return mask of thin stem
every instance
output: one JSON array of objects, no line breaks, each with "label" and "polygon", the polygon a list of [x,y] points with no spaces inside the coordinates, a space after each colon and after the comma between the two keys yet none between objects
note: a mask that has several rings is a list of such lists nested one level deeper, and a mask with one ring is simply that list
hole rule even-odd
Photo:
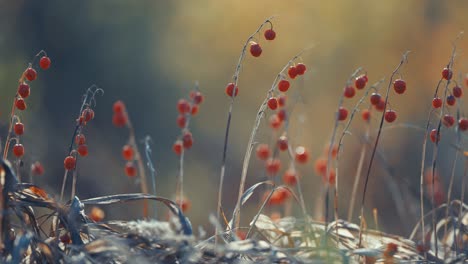
[{"label": "thin stem", "polygon": [[[354,180],[350,203],[348,211],[348,222],[351,222],[352,220],[354,209],[355,203],[355,199],[357,195],[358,183],[360,182],[361,174],[367,150],[367,148],[365,144],[361,146],[361,149],[360,156]],[[369,121],[366,121],[366,127],[365,138],[368,139],[370,130],[370,125]]]},{"label": "thin stem", "polygon": [[176,200],[178,199],[180,204],[182,203],[184,198],[183,189],[184,168],[184,161],[185,151],[183,148],[179,158],[179,173],[176,188]]},{"label": "thin stem", "polygon": [[65,189],[66,182],[67,180],[68,170],[65,170],[63,179],[62,184],[60,197],[60,201],[62,201]]},{"label": "thin stem", "polygon": [[75,198],[76,189],[77,173],[77,171],[75,170],[73,171],[72,182],[72,188],[70,200],[73,200],[74,196]]},{"label": "thin stem", "polygon": [[[152,150],[150,146],[151,141],[152,141],[150,136],[146,136],[144,140],[145,148],[145,155],[147,163],[147,166],[151,174],[152,183],[153,193],[156,197],[157,196],[156,187],[156,170],[152,161],[151,156]],[[154,216],[155,220],[157,217],[157,211],[155,206]]]},{"label": "thin stem", "polygon": [[[344,137],[347,135],[350,126],[353,120],[355,115],[358,111],[360,106],[364,101],[367,97],[370,91],[375,89],[385,80],[382,79],[365,90],[365,93],[361,97],[354,107],[350,115],[349,119],[342,132],[338,142],[335,171],[336,173],[335,191],[334,189],[335,197],[335,220],[338,219],[338,187],[339,169],[338,165],[342,150]],[[348,218],[351,218],[353,209],[354,205],[355,193],[357,189],[357,184],[358,180],[355,180],[353,188],[353,194],[351,198],[350,207],[348,213]],[[365,148],[361,152],[360,162],[359,163],[362,168],[362,163],[365,156]],[[369,128],[370,127],[369,122],[366,121],[366,131],[367,136],[368,138]],[[328,152],[329,150],[329,156],[333,146],[330,146]],[[360,175],[357,175],[355,179],[360,178]],[[359,174],[361,170],[358,165]],[[339,223],[336,221],[337,225]],[[350,219],[347,220],[350,221]]]},{"label": "thin stem", "polygon": [[268,91],[266,97],[260,106],[258,111],[256,117],[252,130],[244,157],[241,177],[240,184],[239,193],[235,209],[232,217],[234,221],[236,230],[239,226],[240,222],[240,204],[242,195],[244,191],[247,173],[251,155],[251,153],[255,143],[255,138],[264,112],[267,106],[267,102],[271,94],[276,88],[277,83],[283,75],[282,74],[293,62],[295,60],[305,51],[301,51],[301,52],[292,58],[282,69],[276,77],[271,87]]},{"label": "thin stem", "polygon": [[373,162],[376,152],[377,147],[379,142],[384,121],[384,116],[387,106],[389,95],[390,89],[395,75],[399,70],[402,65],[407,61],[407,56],[409,52],[408,51],[404,53],[400,62],[391,75],[386,92],[385,100],[385,104],[381,118],[378,132],[375,141],[366,175],[366,176],[361,204],[360,217],[361,218],[360,222],[359,239],[358,248],[362,247],[361,246],[362,238],[362,234],[364,207],[365,197],[368,185],[368,183],[372,167]]},{"label": "thin stem", "polygon": [[[127,127],[129,131],[129,143],[133,148],[135,151],[135,159],[137,163],[139,173],[140,177],[140,186],[142,193],[148,194],[149,192],[148,188],[147,183],[145,168],[142,158],[141,154],[136,141],[134,128],[129,118],[128,117],[127,122]],[[146,218],[148,217],[148,201],[144,199],[143,204],[143,217]]]},{"label": "thin stem", "polygon": [[[432,216],[432,225],[434,234],[435,250],[435,257],[438,258],[438,239],[436,227],[436,221],[435,206],[436,208],[435,201],[435,178],[437,159],[438,159],[439,147],[440,132],[443,118],[444,107],[441,107],[438,121],[436,138],[433,152],[432,165],[432,206],[433,211]],[[450,60],[447,66],[448,70],[452,70],[455,55],[456,47],[454,44]],[[451,82],[450,78],[446,83],[442,105],[445,106],[446,102],[447,92],[448,94],[448,88]],[[435,92],[436,96],[438,91],[439,85],[438,85]]]},{"label": "thin stem", "polygon": [[[420,169],[420,207],[421,221],[422,243],[424,248],[426,245],[425,239],[425,235],[424,204],[424,177],[425,165],[427,141],[428,135],[429,133],[430,119],[433,112],[432,107],[427,118],[427,119],[425,131],[422,148],[421,166]],[[427,253],[428,252],[424,251],[424,256],[427,260]]]},{"label": "thin stem", "polygon": [[[332,158],[332,152],[339,123],[340,122],[339,117],[339,108],[343,105],[344,97],[344,93],[342,93],[339,99],[337,111],[335,113],[335,122],[332,133],[329,145],[327,160],[326,172],[325,177],[327,178],[326,182],[325,203],[325,227],[328,227],[329,219],[328,220],[329,203],[328,198],[330,190],[330,186],[329,182],[331,162]],[[346,87],[351,84],[351,80],[359,74],[362,70],[360,67],[351,74],[346,83]],[[336,191],[335,194],[335,200],[334,198],[335,207],[339,206],[338,205]],[[335,190],[338,186],[338,177],[336,177],[335,184]],[[337,220],[337,212],[335,215],[335,220]],[[327,237],[327,232],[325,232],[325,237]]]},{"label": "thin stem", "polygon": [[[454,159],[452,164],[450,181],[448,189],[447,198],[447,203],[448,205],[445,214],[447,220],[449,215],[451,197],[452,193],[457,163],[459,155],[459,151],[457,150],[456,150]],[[462,145],[461,140],[461,135],[459,129],[457,129],[457,139],[456,143],[457,147]],[[448,222],[446,222],[444,228],[444,237],[446,237],[448,226]],[[457,117],[460,110],[459,104],[458,103],[457,110]],[[455,251],[457,251],[457,243],[454,244],[455,247]]]},{"label": "thin stem", "polygon": [[[218,222],[220,219],[220,212],[222,205],[222,193],[224,181],[226,164],[228,143],[230,127],[232,117],[232,113],[235,95],[235,90],[238,89],[238,84],[240,72],[243,60],[244,60],[248,44],[261,30],[266,24],[272,25],[271,20],[274,17],[270,17],[263,22],[254,33],[249,36],[246,41],[242,49],[241,54],[238,61],[233,78],[234,89],[233,90],[230,103],[226,128],[224,142],[222,159],[221,164],[220,178],[218,196],[217,216]],[[218,242],[218,238],[217,234],[219,233],[218,226],[216,226],[215,235],[215,246]],[[240,190],[242,190],[239,196],[239,200],[242,193],[244,187],[241,180],[241,186]]]}]

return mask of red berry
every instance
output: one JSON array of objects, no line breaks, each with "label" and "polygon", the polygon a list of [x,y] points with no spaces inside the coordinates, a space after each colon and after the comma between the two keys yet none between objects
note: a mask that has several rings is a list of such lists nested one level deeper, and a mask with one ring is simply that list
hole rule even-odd
[{"label": "red berry", "polygon": [[37,73],[33,68],[29,67],[29,69],[28,67],[24,73],[24,75],[28,81],[34,81],[37,77]]},{"label": "red berry", "polygon": [[88,155],[88,148],[86,144],[82,144],[84,145],[79,145],[77,149],[77,153],[78,152],[80,156],[84,157]]},{"label": "red berry", "polygon": [[299,163],[304,164],[308,161],[309,155],[309,154],[305,147],[301,146],[297,146],[295,150],[295,160]]},{"label": "red berry", "polygon": [[455,86],[452,91],[453,95],[457,98],[460,98],[462,96],[463,92],[461,87],[457,86]]},{"label": "red berry", "polygon": [[16,122],[18,123],[15,123],[14,128],[14,133],[17,135],[23,135],[24,131],[24,124],[20,122]]},{"label": "red berry", "polygon": [[278,114],[274,114],[272,115],[271,115],[269,119],[270,127],[274,129],[278,129],[280,128],[282,124],[282,120],[279,118]]},{"label": "red berry", "polygon": [[37,175],[37,176],[45,174],[44,173],[44,168],[40,162],[37,161],[31,165],[31,172],[33,175]]},{"label": "red berry", "polygon": [[278,101],[276,97],[271,97],[268,101],[267,103],[269,108],[272,110],[276,110],[278,106]]},{"label": "red berry", "polygon": [[82,115],[84,119],[84,122],[88,122],[94,118],[94,112],[91,108],[87,108],[83,110]]},{"label": "red berry", "polygon": [[[335,145],[334,145],[331,150],[331,156],[332,158],[336,158],[338,153],[338,147]],[[328,156],[329,151],[330,153],[330,147],[328,144],[324,149],[324,154],[327,158]]]},{"label": "red berry", "polygon": [[18,90],[18,94],[23,98],[27,98],[30,94],[30,88],[28,84],[24,83],[23,83],[19,85]]},{"label": "red berry", "polygon": [[446,127],[450,127],[454,125],[455,121],[454,117],[448,114],[446,114],[443,119],[443,123]]},{"label": "red berry", "polygon": [[437,97],[433,99],[432,104],[433,108],[440,108],[442,105],[442,99],[438,97]]},{"label": "red berry", "polygon": [[397,115],[395,111],[390,109],[391,110],[387,110],[384,116],[386,121],[390,123],[394,122],[396,120],[397,116]]},{"label": "red berry", "polygon": [[182,138],[184,148],[187,149],[191,148],[193,144],[193,140],[192,135],[190,132],[185,132]]},{"label": "red berry", "polygon": [[370,100],[371,104],[375,106],[379,104],[381,100],[381,95],[377,93],[372,93],[370,97]]},{"label": "red berry", "polygon": [[290,169],[289,169],[284,173],[283,178],[283,182],[288,185],[293,186],[297,184],[297,174],[294,170]]},{"label": "red berry", "polygon": [[180,128],[184,128],[186,125],[186,119],[185,115],[181,114],[177,117],[177,124]]},{"label": "red berry", "polygon": [[22,157],[24,154],[24,146],[21,144],[18,143],[14,145],[13,150],[13,154],[18,158]]},{"label": "red berry", "polygon": [[192,105],[191,108],[191,115],[193,116],[197,114],[199,110],[199,105],[195,104],[196,105]]},{"label": "red berry", "polygon": [[301,63],[299,63],[296,65],[296,69],[297,75],[303,75],[305,73],[306,69],[306,68],[305,64]]},{"label": "red berry", "polygon": [[456,101],[456,98],[452,95],[448,95],[446,101],[447,105],[451,106],[455,105]]},{"label": "red berry", "polygon": [[80,117],[76,120],[79,125],[83,125],[85,122],[84,121],[84,117],[80,115]]},{"label": "red berry", "polygon": [[278,90],[282,92],[286,92],[289,88],[290,86],[290,82],[287,80],[283,80],[285,79],[278,81]]},{"label": "red berry", "polygon": [[295,79],[298,74],[297,70],[295,66],[290,66],[288,70],[288,75],[291,79]]},{"label": "red berry", "polygon": [[282,151],[284,151],[288,149],[288,141],[287,137],[283,135],[283,136],[280,137],[277,142],[278,148]]},{"label": "red berry", "polygon": [[26,109],[27,107],[26,103],[25,103],[24,99],[20,98],[17,98],[15,102],[15,105],[18,110],[22,110],[22,111]]},{"label": "red berry", "polygon": [[327,159],[324,158],[320,158],[316,160],[314,165],[314,169],[317,175],[318,175],[322,176],[326,174],[327,164]]},{"label": "red berry", "polygon": [[137,170],[133,162],[130,161],[126,163],[125,168],[125,172],[128,177],[135,177],[137,174]]},{"label": "red berry", "polygon": [[448,68],[444,68],[442,72],[442,77],[447,80],[450,80],[452,77],[452,70]]},{"label": "red berry", "polygon": [[259,57],[261,55],[262,51],[262,49],[258,43],[252,41],[250,45],[250,51],[251,55],[255,57]]},{"label": "red berry", "polygon": [[355,96],[356,92],[354,88],[355,87],[349,86],[348,86],[344,88],[344,96],[347,98],[351,98]]},{"label": "red berry", "polygon": [[439,142],[440,140],[440,135],[441,134],[437,135],[437,129],[432,129],[430,133],[430,138],[433,143],[436,143],[436,141]]},{"label": "red berry", "polygon": [[125,160],[130,161],[134,159],[134,152],[133,148],[129,145],[124,145],[122,149],[122,155]]},{"label": "red berry", "polygon": [[104,219],[105,215],[104,211],[101,209],[97,207],[92,207],[91,212],[89,214],[89,218],[95,222],[100,222]]},{"label": "red berry", "polygon": [[177,104],[177,108],[180,114],[185,114],[190,112],[190,105],[188,101],[184,99],[180,99]]},{"label": "red berry", "polygon": [[190,93],[191,100],[192,99],[194,104],[201,104],[203,102],[204,98],[204,97],[201,92],[197,91]]},{"label": "red berry", "polygon": [[127,124],[128,120],[128,119],[127,115],[123,112],[115,112],[112,119],[113,124],[117,127],[123,127]]},{"label": "red berry", "polygon": [[67,156],[64,160],[64,166],[66,170],[71,170],[75,169],[76,163],[76,158],[72,156]]},{"label": "red berry", "polygon": [[191,204],[190,200],[189,200],[185,198],[183,198],[181,202],[180,199],[176,199],[176,203],[179,205],[180,209],[183,213],[186,213],[189,209],[190,211],[191,205]]},{"label": "red berry", "polygon": [[177,155],[181,155],[181,154],[183,150],[183,142],[181,140],[177,140],[174,144],[173,146],[173,150]]},{"label": "red berry", "polygon": [[286,105],[286,101],[287,97],[286,95],[280,95],[278,98],[278,106],[280,107],[284,107]]},{"label": "red berry", "polygon": [[49,57],[45,56],[41,57],[41,58],[39,62],[40,67],[44,70],[48,69],[50,67],[51,63],[51,61]]},{"label": "red berry", "polygon": [[113,112],[116,113],[120,113],[124,112],[125,108],[125,103],[124,105],[123,101],[120,100],[116,101],[113,105]]},{"label": "red berry", "polygon": [[361,115],[363,120],[365,121],[369,121],[370,119],[370,111],[368,109],[364,109],[363,111],[362,109]]},{"label": "red berry", "polygon": [[464,118],[460,118],[458,124],[459,122],[459,128],[461,131],[465,131],[468,130],[468,119]]},{"label": "red berry", "polygon": [[381,98],[378,104],[376,106],[375,104],[375,109],[380,112],[383,112],[385,108],[386,104],[385,105],[385,100]]},{"label": "red berry", "polygon": [[256,154],[258,159],[263,160],[267,160],[269,157],[271,153],[268,145],[266,144],[259,144],[256,149]]},{"label": "red berry", "polygon": [[280,170],[281,166],[281,162],[279,159],[275,159],[271,158],[267,160],[265,165],[266,167],[266,171],[269,176],[275,176]]},{"label": "red berry", "polygon": [[346,119],[348,115],[348,111],[347,109],[343,107],[339,107],[338,111],[338,115],[337,117],[339,121],[342,121],[346,120]]},{"label": "red berry", "polygon": [[[235,83],[229,83],[226,88],[226,93],[229,97],[233,97],[233,94],[235,98],[237,96],[239,91],[238,87],[233,84]],[[235,90],[235,92],[233,91]],[[235,86],[235,89],[234,88]]]},{"label": "red berry", "polygon": [[394,91],[398,94],[403,94],[405,92],[406,88],[406,83],[405,81],[401,79],[398,79],[394,81],[393,85]]},{"label": "red berry", "polygon": [[327,184],[334,185],[336,182],[336,173],[334,169],[332,167],[329,172],[329,176],[328,178],[323,175],[322,178],[324,183],[329,183]]},{"label": "red berry", "polygon": [[264,32],[264,36],[266,40],[274,40],[276,36],[275,30],[274,32],[273,29],[269,29]]},{"label": "red berry", "polygon": [[280,109],[277,113],[277,115],[280,121],[285,121],[287,118],[287,113],[285,109]]},{"label": "red berry", "polygon": [[77,134],[75,138],[75,144],[80,145],[82,145],[86,143],[86,138],[83,134],[79,133],[81,134]]},{"label": "red berry", "polygon": [[357,77],[356,76],[355,83],[355,87],[360,90],[364,88],[367,83],[368,79],[366,75],[361,75]]},{"label": "red berry", "polygon": [[[280,205],[284,203],[290,196],[290,194],[287,190],[282,188],[277,188],[279,189],[274,190],[272,195],[271,196],[269,201],[268,202],[269,205]],[[264,198],[268,197],[268,194],[270,193],[266,193],[266,197]]]}]

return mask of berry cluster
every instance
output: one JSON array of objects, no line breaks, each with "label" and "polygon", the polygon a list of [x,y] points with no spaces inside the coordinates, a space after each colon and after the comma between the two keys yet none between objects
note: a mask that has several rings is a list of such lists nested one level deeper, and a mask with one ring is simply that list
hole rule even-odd
[{"label": "berry cluster", "polygon": [[[327,173],[328,159],[330,147],[327,145],[324,149],[322,156],[321,156],[315,160],[314,166],[314,170],[317,175],[321,177],[324,183],[328,183],[330,185],[334,185],[336,181],[336,172],[334,168],[329,168],[328,171],[329,175],[327,178],[326,175]],[[338,154],[338,147],[334,145],[331,149],[331,157],[332,159],[336,159]]]},{"label": "berry cluster", "polygon": [[[456,106],[457,101],[462,99],[463,92],[462,88],[455,82],[455,84],[451,90],[448,88],[451,83],[453,72],[451,68],[448,66],[442,69],[441,76],[441,80],[447,81],[445,93],[446,94],[445,101],[446,106],[440,111],[446,111],[440,119],[442,124],[447,128],[453,127],[456,123],[454,115],[450,113],[453,109],[450,107]],[[432,100],[432,107],[434,110],[437,109],[442,108],[444,104],[444,100],[438,96],[438,86],[435,93],[434,97]],[[433,143],[437,143],[441,140],[440,129],[435,128],[430,131],[429,137]],[[464,117],[460,117],[458,121],[458,130],[463,132],[468,130],[468,119]],[[465,79],[468,80],[468,78]]]},{"label": "berry cluster", "polygon": [[[6,148],[8,148],[11,132],[15,133],[14,134],[14,139],[16,143],[13,147],[12,151],[15,157],[19,159],[24,155],[25,151],[23,144],[20,143],[20,137],[24,134],[25,126],[20,120],[19,116],[15,114],[15,109],[22,111],[26,110],[27,106],[25,100],[26,98],[30,96],[30,86],[28,82],[36,81],[37,75],[37,71],[33,67],[31,62],[23,73],[19,81],[19,85],[17,91],[14,102],[14,107],[11,114],[10,132],[8,138]],[[49,59],[43,50],[36,55],[36,57],[44,54],[39,61],[39,67],[44,70],[46,70],[50,67],[51,63],[50,57]]]},{"label": "berry cluster", "polygon": [[83,131],[85,127],[90,121],[94,119],[95,114],[93,110],[88,102],[84,101],[82,110],[79,117],[76,119],[77,124],[76,126],[74,140],[72,144],[70,149],[69,154],[64,160],[64,167],[67,171],[71,171],[76,168],[77,154],[82,157],[88,156],[88,147],[86,143],[86,138]]},{"label": "berry cluster", "polygon": [[[253,57],[258,57],[261,55],[262,51],[260,44],[254,41],[250,41],[250,52]],[[270,41],[275,39],[276,37],[276,32],[271,28],[264,32],[264,37],[265,39]]]},{"label": "berry cluster", "polygon": [[[126,163],[124,169],[125,174],[129,177],[133,177],[137,176],[137,168],[135,165],[136,156],[135,158],[136,147],[135,144],[131,142],[133,140],[129,140],[129,142],[122,147],[122,156]],[[115,127],[121,127],[130,126],[130,124],[126,107],[123,101],[119,100],[113,104],[113,116],[112,121]]]},{"label": "berry cluster", "polygon": [[[193,138],[192,134],[189,129],[190,118],[198,114],[200,106],[204,100],[204,96],[198,89],[197,85],[194,90],[191,91],[189,95],[189,99],[180,98],[177,103],[176,107],[179,114],[176,121],[177,125],[181,129],[181,133],[179,137],[173,145],[173,150],[175,154],[179,156],[181,165],[183,163],[184,151],[190,149],[193,144]],[[182,187],[183,183],[183,174],[182,167],[179,167],[179,176],[177,181],[176,196],[176,202],[180,207],[183,212],[187,212],[190,208],[191,204],[190,200],[183,195]]]},{"label": "berry cluster", "polygon": [[199,108],[201,104],[204,100],[203,94],[198,90],[190,91],[190,99],[180,99],[177,103],[177,109],[179,113],[176,122],[180,129],[181,127],[181,136],[176,141],[173,145],[173,150],[177,155],[181,155],[183,151],[191,148],[193,144],[193,139],[192,134],[189,130],[189,125],[190,117],[194,116],[199,112]]},{"label": "berry cluster", "polygon": [[[259,57],[262,53],[262,49],[259,43],[250,39],[253,39],[253,37],[250,37],[248,42],[249,42],[250,48],[249,47],[250,54],[254,57]],[[239,89],[236,83],[228,83],[225,89],[226,94],[230,97],[232,97],[232,98],[237,96],[239,92]],[[273,30],[271,22],[267,21],[267,22],[271,24],[271,28],[266,30],[264,33],[264,38],[269,41],[275,40],[276,36],[276,32]],[[240,67],[239,65],[238,68]],[[289,89],[289,84],[288,87]]]},{"label": "berry cluster", "polygon": [[[290,166],[284,171],[282,179],[283,183],[288,186],[296,186],[299,176],[293,163],[306,164],[309,158],[309,153],[306,148],[302,146],[298,146],[294,149],[290,148],[287,136],[287,126],[284,126],[283,134],[278,138],[272,150],[268,144],[259,144],[256,149],[256,155],[258,159],[264,162],[265,171],[268,176],[274,178],[280,173],[282,165],[279,155],[280,152],[287,152],[291,160]],[[269,92],[269,96],[265,102],[268,109],[275,111],[269,118],[269,126],[274,131],[278,131],[288,119],[287,108],[286,110],[287,98],[285,94],[290,87],[290,83],[281,72],[277,82]],[[291,195],[289,191],[284,188],[275,188],[268,202],[269,205],[279,205],[285,202]],[[303,63],[299,63],[295,66],[291,66],[287,68],[289,78],[294,79],[298,75],[304,75],[306,68]],[[291,72],[296,72],[297,67],[300,69],[299,74],[291,76]],[[264,198],[268,197],[270,192],[266,192]],[[277,91],[281,93],[277,96],[273,95]]]}]

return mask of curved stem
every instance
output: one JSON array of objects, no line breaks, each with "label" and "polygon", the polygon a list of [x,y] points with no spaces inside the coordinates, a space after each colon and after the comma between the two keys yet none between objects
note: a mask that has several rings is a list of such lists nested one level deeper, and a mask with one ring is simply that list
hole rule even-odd
[{"label": "curved stem", "polygon": [[[272,28],[272,24],[270,20],[274,17],[270,17],[263,22],[254,33],[249,36],[246,41],[242,49],[235,71],[233,78],[234,87],[229,108],[226,128],[224,142],[222,159],[221,164],[220,178],[219,185],[218,196],[217,213],[217,217],[219,222],[220,218],[222,203],[222,193],[224,181],[227,155],[228,142],[230,127],[232,116],[232,111],[234,102],[235,94],[235,90],[238,89],[238,84],[240,72],[243,60],[244,60],[248,44],[260,31],[268,23]],[[220,232],[216,226],[215,235],[215,246],[218,242],[218,236],[216,235]],[[241,196],[243,191],[244,186],[241,180],[241,191],[242,189]]]},{"label": "curved stem", "polygon": [[399,70],[402,65],[407,61],[407,56],[409,52],[408,51],[403,54],[401,61],[392,73],[387,87],[385,99],[385,104],[381,118],[378,132],[375,141],[370,160],[366,175],[362,199],[361,201],[360,220],[359,238],[358,247],[359,248],[361,247],[362,239],[362,232],[364,215],[364,207],[365,197],[368,185],[368,183],[373,162],[376,152],[377,147],[379,142],[384,121],[384,116],[387,106],[389,95],[390,89],[395,75]]},{"label": "curved stem", "polygon": [[235,229],[239,228],[240,218],[240,204],[242,195],[244,191],[247,173],[250,160],[251,154],[253,148],[256,135],[264,112],[267,106],[267,102],[270,96],[271,92],[273,92],[284,71],[288,68],[290,64],[300,56],[305,51],[301,51],[301,52],[292,58],[282,69],[276,77],[271,87],[268,91],[266,97],[260,106],[256,116],[256,118],[248,143],[246,152],[244,156],[241,178],[240,182],[239,193],[236,205],[233,214],[232,218],[235,225]]}]

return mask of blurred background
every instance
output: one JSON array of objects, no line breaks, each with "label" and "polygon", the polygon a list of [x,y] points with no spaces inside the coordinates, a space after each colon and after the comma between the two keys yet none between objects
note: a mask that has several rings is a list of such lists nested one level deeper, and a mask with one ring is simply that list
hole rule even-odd
[{"label": "blurred background", "polygon": [[[178,114],[175,106],[178,98],[186,97],[197,80],[206,99],[190,126],[196,143],[186,154],[184,191],[193,204],[188,214],[193,224],[211,230],[208,215],[216,212],[218,181],[229,100],[224,93],[225,85],[230,82],[244,42],[268,16],[272,16],[277,38],[269,42],[258,36],[263,52],[259,58],[245,57],[239,82],[240,92],[234,106],[229,144],[223,208],[230,217],[237,195],[243,157],[258,108],[276,75],[292,56],[309,47],[300,59],[309,67],[303,78],[294,81],[290,90],[291,103],[296,101],[291,122],[290,138],[295,145],[305,145],[311,152],[311,162],[299,167],[308,211],[313,213],[322,196],[322,179],[314,174],[313,164],[329,141],[333,125],[334,112],[346,80],[357,67],[363,67],[368,74],[370,83],[389,77],[405,51],[410,50],[409,62],[401,69],[401,75],[407,82],[407,92],[401,96],[391,95],[391,105],[398,113],[397,123],[424,127],[441,70],[448,64],[456,36],[468,26],[466,1],[327,1],[182,1],[12,1],[0,0],[0,107],[2,140],[6,135],[9,112],[19,77],[37,52],[43,49],[53,61],[49,71],[38,71],[38,79],[32,83],[28,109],[20,115],[26,127],[23,141],[26,151],[24,162],[27,169],[33,161],[43,162],[46,173],[33,181],[51,193],[59,194],[63,175],[63,162],[79,111],[82,95],[89,86],[96,84],[105,90],[104,96],[97,98],[96,118],[85,128],[90,154],[79,161],[77,193],[81,199],[104,195],[139,191],[139,182],[124,175],[121,148],[128,140],[128,131],[112,126],[112,104],[119,99],[126,103],[138,140],[148,135],[152,137],[153,158],[157,171],[157,191],[160,196],[174,198],[175,182],[178,171],[178,158],[172,151],[172,145],[180,133],[175,121]],[[381,229],[407,236],[419,217],[419,173],[423,133],[417,129],[397,127],[384,130],[380,148],[386,159],[375,162],[366,203],[367,219],[371,226],[371,208],[378,208]],[[362,122],[358,117],[351,128],[351,136],[346,137],[340,165],[340,212],[345,218],[362,141]],[[443,184],[447,187],[455,154],[453,130],[443,130],[444,141],[440,150],[439,170]],[[108,219],[135,219],[141,216],[141,207],[128,204],[104,207]],[[468,70],[466,55],[468,41],[465,37],[458,41],[454,68],[456,80]],[[252,157],[247,186],[265,179],[260,162]],[[247,224],[258,207],[257,195],[246,206],[243,223]],[[258,142],[272,142],[271,131],[264,121],[259,129]],[[463,167],[460,161],[457,166],[455,195],[459,195]],[[432,147],[429,143],[426,159],[428,165],[432,157]],[[344,103],[349,107],[359,100],[355,98]],[[404,206],[404,216],[397,212],[398,206]],[[396,186],[399,192],[391,191],[391,186]],[[405,201],[398,205],[394,201]]]}]

